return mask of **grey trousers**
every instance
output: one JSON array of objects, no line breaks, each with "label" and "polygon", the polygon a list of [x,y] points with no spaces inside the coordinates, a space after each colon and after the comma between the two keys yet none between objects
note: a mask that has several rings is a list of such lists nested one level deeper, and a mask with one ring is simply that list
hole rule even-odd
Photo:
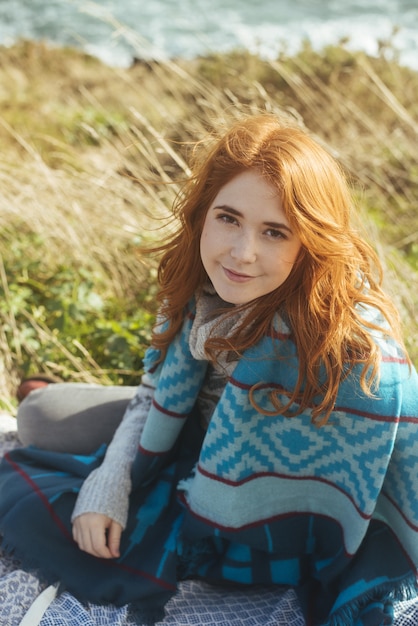
[{"label": "grey trousers", "polygon": [[119,386],[104,386],[80,383],[54,383],[30,393],[19,406],[17,414],[18,435],[23,445],[34,445],[41,448],[61,452],[69,452],[77,454],[89,454],[98,448],[101,444],[110,442],[130,400],[136,392],[137,387]]}]

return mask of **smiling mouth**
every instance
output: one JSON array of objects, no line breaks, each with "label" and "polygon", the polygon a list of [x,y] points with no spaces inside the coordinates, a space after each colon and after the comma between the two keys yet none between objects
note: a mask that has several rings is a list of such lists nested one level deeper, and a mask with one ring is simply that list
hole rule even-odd
[{"label": "smiling mouth", "polygon": [[223,267],[223,270],[227,278],[234,282],[247,282],[255,277],[252,277],[254,276],[244,274],[242,273],[236,272],[225,267]]}]

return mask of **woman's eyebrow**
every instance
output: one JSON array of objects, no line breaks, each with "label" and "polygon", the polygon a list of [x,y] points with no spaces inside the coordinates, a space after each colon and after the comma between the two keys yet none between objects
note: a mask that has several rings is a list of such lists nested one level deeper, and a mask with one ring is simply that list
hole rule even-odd
[{"label": "woman's eyebrow", "polygon": [[[243,217],[242,213],[236,209],[227,205],[218,205],[213,207],[214,210],[220,210],[228,213],[235,216],[239,217]],[[291,233],[293,232],[290,227],[286,224],[281,222],[275,222],[267,221],[262,224],[275,229],[284,229]]]},{"label": "woman's eyebrow", "polygon": [[233,208],[228,205],[217,205],[212,208],[215,210],[220,210],[231,213],[231,214],[242,217],[243,215],[241,212],[236,209]]},{"label": "woman's eyebrow", "polygon": [[263,222],[263,225],[268,226],[275,229],[282,229],[286,230],[290,233],[292,233],[293,232],[290,227],[286,224],[281,222]]}]

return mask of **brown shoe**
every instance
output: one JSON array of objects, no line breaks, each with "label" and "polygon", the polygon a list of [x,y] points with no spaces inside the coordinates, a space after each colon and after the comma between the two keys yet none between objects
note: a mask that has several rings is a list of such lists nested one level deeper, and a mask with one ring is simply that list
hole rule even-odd
[{"label": "brown shoe", "polygon": [[22,380],[16,392],[17,401],[22,402],[31,391],[45,387],[50,384],[59,382],[63,382],[59,378],[52,375],[50,375],[39,373],[40,374],[35,374],[23,379]]}]

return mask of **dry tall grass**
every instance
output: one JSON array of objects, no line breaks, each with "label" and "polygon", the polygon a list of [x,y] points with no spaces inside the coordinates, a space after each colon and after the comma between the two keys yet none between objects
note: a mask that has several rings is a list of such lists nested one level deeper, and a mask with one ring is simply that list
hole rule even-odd
[{"label": "dry tall grass", "polygon": [[[16,297],[20,277],[9,274],[17,256],[28,258],[28,267],[36,259],[51,271],[60,267],[84,268],[94,275],[103,298],[119,298],[121,303],[134,301],[138,293],[149,285],[154,260],[137,257],[135,244],[160,236],[160,229],[169,227],[167,217],[180,180],[188,174],[187,162],[195,141],[204,138],[211,129],[244,112],[265,110],[287,115],[310,130],[337,156],[351,176],[360,205],[360,221],[382,256],[387,274],[387,286],[402,311],[410,354],[418,362],[417,299],[417,267],[413,265],[417,248],[418,219],[416,207],[418,183],[417,152],[418,75],[395,64],[336,49],[318,55],[307,48],[298,57],[264,61],[246,53],[177,62],[156,63],[136,62],[131,68],[113,69],[76,51],[52,50],[41,44],[23,42],[12,49],[0,49],[0,135],[2,143],[0,162],[0,235],[2,260],[0,267],[3,306],[0,310],[0,400],[7,409],[13,410],[13,394],[22,361],[36,355],[16,320]],[[101,365],[81,346],[71,362],[79,380],[110,382]],[[20,303],[42,342],[53,339],[65,359],[69,355],[63,337],[39,323],[30,301]],[[45,364],[45,369],[60,373],[59,362]]]}]

